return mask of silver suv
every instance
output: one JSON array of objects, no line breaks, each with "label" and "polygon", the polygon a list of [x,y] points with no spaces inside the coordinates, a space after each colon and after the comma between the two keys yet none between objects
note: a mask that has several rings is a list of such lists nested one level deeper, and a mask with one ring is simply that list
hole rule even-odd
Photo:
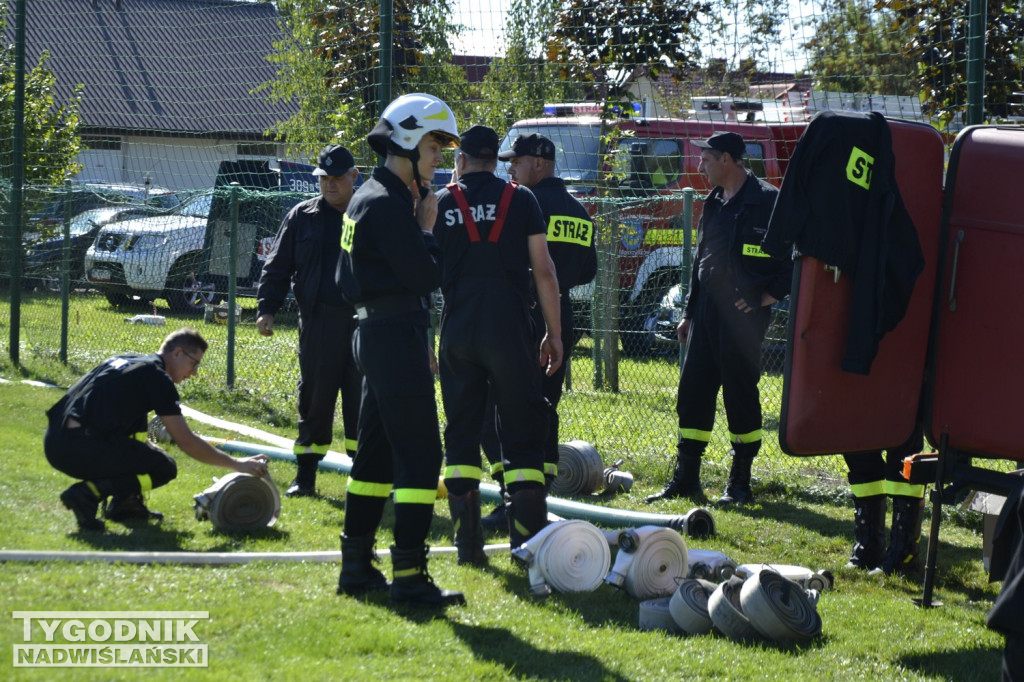
[{"label": "silver suv", "polygon": [[85,254],[84,266],[86,278],[90,285],[103,293],[112,305],[121,306],[129,303],[134,295],[148,301],[157,298],[165,298],[171,310],[177,312],[201,312],[215,297],[212,285],[201,283],[199,278],[212,194],[203,194],[193,198],[172,213],[118,222],[102,228]]}]

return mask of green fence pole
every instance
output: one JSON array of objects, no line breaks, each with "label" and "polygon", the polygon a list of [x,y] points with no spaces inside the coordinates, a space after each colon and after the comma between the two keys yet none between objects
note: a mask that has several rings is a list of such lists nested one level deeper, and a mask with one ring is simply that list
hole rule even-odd
[{"label": "green fence pole", "polygon": [[9,355],[13,364],[18,366],[20,358],[20,317],[23,249],[22,240],[23,190],[25,175],[24,160],[25,138],[24,113],[24,85],[26,18],[26,0],[15,0],[15,62],[12,161],[12,183],[10,213],[10,240],[11,262]]},{"label": "green fence pole", "polygon": [[967,100],[966,125],[978,125],[984,123],[985,55],[985,31],[987,20],[987,0],[970,0],[969,7],[967,81]]},{"label": "green fence pole", "polygon": [[231,185],[229,251],[228,285],[227,350],[227,359],[226,380],[228,389],[233,389],[235,384],[235,334],[236,328],[235,311],[237,263],[238,251],[239,195],[240,188],[238,183],[234,181]]},{"label": "green fence pole", "polygon": [[[63,203],[65,208],[62,225],[63,240],[60,279],[61,315],[60,359],[62,364],[67,364],[69,312],[70,288],[70,230],[72,202],[68,200]],[[71,180],[65,180],[65,189],[67,196],[71,197]],[[43,276],[47,276],[44,271]]]},{"label": "green fence pole", "polygon": [[[694,199],[694,190],[688,187],[683,189],[683,208],[682,217],[683,227],[680,277],[681,293],[681,304],[685,301],[693,265],[692,258],[693,215]],[[686,342],[680,344],[678,360],[681,368],[686,350]]]},{"label": "green fence pole", "polygon": [[379,74],[379,113],[381,113],[391,100],[392,59],[394,42],[393,33],[394,19],[393,0],[381,0],[380,8],[381,14],[379,59],[380,63]]}]

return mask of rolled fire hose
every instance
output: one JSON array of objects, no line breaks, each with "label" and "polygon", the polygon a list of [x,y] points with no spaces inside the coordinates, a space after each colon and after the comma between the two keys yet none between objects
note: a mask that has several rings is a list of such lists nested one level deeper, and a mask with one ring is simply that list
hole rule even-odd
[{"label": "rolled fire hose", "polygon": [[736,640],[755,639],[759,637],[759,632],[753,626],[747,616],[743,612],[740,600],[740,593],[743,581],[739,576],[733,576],[730,580],[720,583],[708,599],[708,610],[715,629],[727,637]]},{"label": "rolled fire hose", "polygon": [[230,531],[253,530],[273,526],[280,514],[281,504],[278,490],[269,476],[258,477],[238,472],[234,472],[215,480],[213,485],[194,496],[196,520],[210,520],[217,529]]},{"label": "rolled fire hose", "polygon": [[[610,528],[624,528],[648,525],[673,528],[693,537],[714,533],[714,523],[709,513],[700,509],[695,509],[685,516],[671,515],[620,509],[551,497],[547,497],[548,512],[567,518],[579,519]],[[296,461],[293,453],[285,448],[261,445],[226,439],[203,436],[204,440],[224,451],[249,456],[264,454],[273,459],[292,462]],[[332,461],[330,452],[328,458],[320,462],[319,469],[348,475],[351,470],[351,460],[343,455]],[[496,503],[503,501],[499,488],[494,484],[480,483],[481,501]]]},{"label": "rolled fire hose", "polygon": [[553,591],[573,593],[595,591],[600,585],[610,566],[610,549],[601,531],[588,522],[579,520],[564,520],[548,525],[527,542],[512,552],[513,556],[529,568],[530,593],[535,596],[547,596]]},{"label": "rolled fire hose", "polygon": [[155,416],[148,422],[147,439],[155,443],[168,443],[172,442],[172,438],[166,428],[159,416]]},{"label": "rolled fire hose", "polygon": [[816,572],[804,567],[784,564],[742,564],[734,570],[740,577],[747,578],[764,569],[769,569],[794,582],[806,589],[822,592],[832,587],[834,580],[832,573],[826,570]]},{"label": "rolled fire hose", "polygon": [[669,606],[672,617],[676,624],[682,632],[691,635],[699,635],[711,632],[713,625],[708,606],[710,596],[717,588],[717,584],[701,579],[685,579],[680,581],[676,590],[670,599]]},{"label": "rolled fire hose", "polygon": [[604,464],[593,445],[583,440],[575,440],[558,445],[558,473],[551,485],[551,492],[556,495],[567,496],[591,494],[599,489],[604,482]]},{"label": "rolled fire hose", "polygon": [[740,601],[743,612],[748,618],[752,626],[764,637],[777,642],[806,642],[819,635],[822,629],[822,620],[815,607],[817,591],[807,590],[773,570],[764,569],[745,579],[740,592]]},{"label": "rolled fire hose", "polygon": [[680,630],[671,613],[669,596],[642,601],[639,607],[639,620],[638,625],[641,630],[660,630],[677,634]]},{"label": "rolled fire hose", "polygon": [[736,572],[737,564],[722,552],[690,548],[688,555],[688,577],[691,578],[708,580],[716,582],[727,580]]},{"label": "rolled fire hose", "polygon": [[650,526],[621,531],[618,541],[619,550],[612,569],[605,578],[606,583],[623,590],[640,600],[671,595],[676,586],[676,578],[684,577],[688,569],[687,550],[685,542],[679,533],[670,529]]}]

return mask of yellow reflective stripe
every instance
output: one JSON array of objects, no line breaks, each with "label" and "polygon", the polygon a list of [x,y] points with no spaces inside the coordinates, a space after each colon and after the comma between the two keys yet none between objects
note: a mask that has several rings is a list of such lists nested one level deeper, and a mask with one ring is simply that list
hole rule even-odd
[{"label": "yellow reflective stripe", "polygon": [[515,469],[505,472],[504,481],[506,486],[515,483],[530,482],[545,483],[544,475],[542,471],[535,469],[527,469]]},{"label": "yellow reflective stripe", "polygon": [[855,146],[853,146],[846,168],[847,179],[852,183],[857,185],[866,190],[870,189],[872,170],[875,158]]},{"label": "yellow reflective stripe", "polygon": [[140,492],[148,492],[152,490],[153,486],[151,476],[147,474],[136,475],[140,485]]},{"label": "yellow reflective stripe", "polygon": [[340,245],[343,250],[350,253],[352,249],[354,238],[354,233],[356,225],[355,221],[349,217],[347,213],[344,213],[342,221],[342,228],[340,240]]},{"label": "yellow reflective stripe", "polygon": [[321,445],[314,444],[310,445],[305,445],[293,444],[293,454],[299,455],[300,454],[312,454],[325,455],[328,451],[329,445],[325,444]]},{"label": "yellow reflective stripe", "polygon": [[490,470],[491,475],[502,473],[504,469],[503,463],[499,461],[492,464]]},{"label": "yellow reflective stripe", "polygon": [[370,497],[387,497],[391,491],[392,485],[388,483],[380,483],[360,481],[350,478],[348,483],[347,490],[348,493]]},{"label": "yellow reflective stripe", "polygon": [[557,464],[551,463],[545,463],[544,468],[544,474],[547,476],[552,476],[557,477],[558,471]]},{"label": "yellow reflective stripe", "polygon": [[850,484],[851,493],[856,497],[868,497],[886,494],[886,482],[882,480],[877,480],[866,483],[856,484]]},{"label": "yellow reflective stripe", "polygon": [[924,499],[925,486],[922,484],[914,484],[887,480],[885,483],[885,490],[889,495],[910,497],[920,499]]},{"label": "yellow reflective stripe", "polygon": [[428,114],[423,117],[426,120],[448,120],[448,109],[443,109],[433,114]]},{"label": "yellow reflective stripe", "polygon": [[576,244],[585,247],[590,247],[593,241],[593,221],[562,215],[552,215],[549,219],[547,231],[547,240],[553,242],[560,242]]},{"label": "yellow reflective stripe", "polygon": [[84,481],[88,487],[97,499],[103,499],[103,497],[100,493],[97,487],[93,482],[89,481]]},{"label": "yellow reflective stripe", "polygon": [[682,439],[686,439],[699,441],[709,443],[711,438],[711,431],[706,431],[695,429],[691,429],[679,428],[679,437]]},{"label": "yellow reflective stripe", "polygon": [[357,450],[358,443],[356,439],[352,439],[346,438],[344,441],[344,447],[348,450],[354,451]]},{"label": "yellow reflective stripe", "polygon": [[416,575],[421,574],[421,568],[417,566],[412,568],[404,569],[393,569],[393,578],[408,577]]},{"label": "yellow reflective stripe", "polygon": [[394,500],[395,504],[418,504],[433,505],[437,497],[437,487],[429,489],[395,489]]},{"label": "yellow reflective stripe", "polygon": [[445,468],[444,478],[448,479],[465,478],[463,479],[481,480],[483,472],[482,468],[469,465],[450,465]]},{"label": "yellow reflective stripe", "polygon": [[769,258],[771,256],[762,250],[759,244],[743,244],[742,253],[745,256]]},{"label": "yellow reflective stripe", "polygon": [[763,434],[762,429],[756,429],[758,430],[743,434],[734,434],[729,431],[729,439],[731,443],[736,443],[747,444],[760,441],[762,440]]},{"label": "yellow reflective stripe", "polygon": [[132,434],[132,438],[138,441],[145,441],[147,436],[143,433],[142,432],[139,432]]}]

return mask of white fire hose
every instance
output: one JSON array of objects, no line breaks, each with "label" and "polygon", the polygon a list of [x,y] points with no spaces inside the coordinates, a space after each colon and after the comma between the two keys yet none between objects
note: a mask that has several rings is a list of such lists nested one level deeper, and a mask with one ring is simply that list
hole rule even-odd
[{"label": "white fire hose", "polygon": [[640,602],[638,625],[641,630],[660,630],[672,633],[679,633],[680,629],[673,618],[671,611],[669,597],[661,597]]},{"label": "white fire hose", "polygon": [[214,480],[214,484],[202,492],[194,496],[196,520],[209,519],[217,529],[230,531],[253,530],[273,526],[280,514],[281,504],[279,493],[269,475],[258,477],[238,472],[234,472]]},{"label": "white fire hose", "polygon": [[614,565],[605,578],[605,582],[628,593],[635,598],[643,600],[655,597],[670,596],[676,587],[676,578],[685,576],[688,570],[687,546],[679,533],[667,528],[652,526],[643,526],[638,528],[621,531],[617,543],[619,548]]},{"label": "white fire hose", "polygon": [[822,620],[815,608],[819,593],[815,590],[807,590],[776,572],[765,568],[746,579],[740,591],[740,601],[744,612],[755,629],[766,638],[778,642],[801,642],[811,640],[822,632]]},{"label": "white fire hose", "polygon": [[736,572],[737,564],[724,553],[712,550],[706,550],[690,548],[688,554],[688,568],[687,577],[712,581],[717,583],[729,579]]},{"label": "white fire hose", "polygon": [[743,611],[740,600],[740,593],[743,581],[737,575],[730,580],[720,583],[708,599],[708,610],[715,629],[727,637],[736,640],[755,639],[760,635]]},{"label": "white fire hose", "polygon": [[833,574],[829,570],[814,571],[806,567],[782,564],[743,564],[735,568],[735,573],[743,578],[747,578],[764,569],[771,570],[796,583],[805,589],[814,590],[820,593],[832,587],[834,580]]},{"label": "white fire hose", "polygon": [[565,592],[588,592],[597,589],[608,571],[610,563],[610,549],[602,532],[589,522],[578,520],[563,520],[548,525],[520,547],[512,551],[512,555],[529,568],[530,593],[535,596],[548,596],[552,591]]},{"label": "white fire hose", "polygon": [[592,444],[581,440],[575,440],[558,445],[558,473],[551,485],[551,494],[558,496],[568,496],[594,493],[603,484],[603,474],[604,466],[600,456]]},{"label": "white fire hose", "polygon": [[710,615],[708,604],[710,596],[717,588],[716,584],[705,580],[697,579],[685,579],[680,581],[678,587],[670,599],[669,606],[671,616],[680,630],[689,635],[698,635],[710,633],[713,628],[713,622]]}]

